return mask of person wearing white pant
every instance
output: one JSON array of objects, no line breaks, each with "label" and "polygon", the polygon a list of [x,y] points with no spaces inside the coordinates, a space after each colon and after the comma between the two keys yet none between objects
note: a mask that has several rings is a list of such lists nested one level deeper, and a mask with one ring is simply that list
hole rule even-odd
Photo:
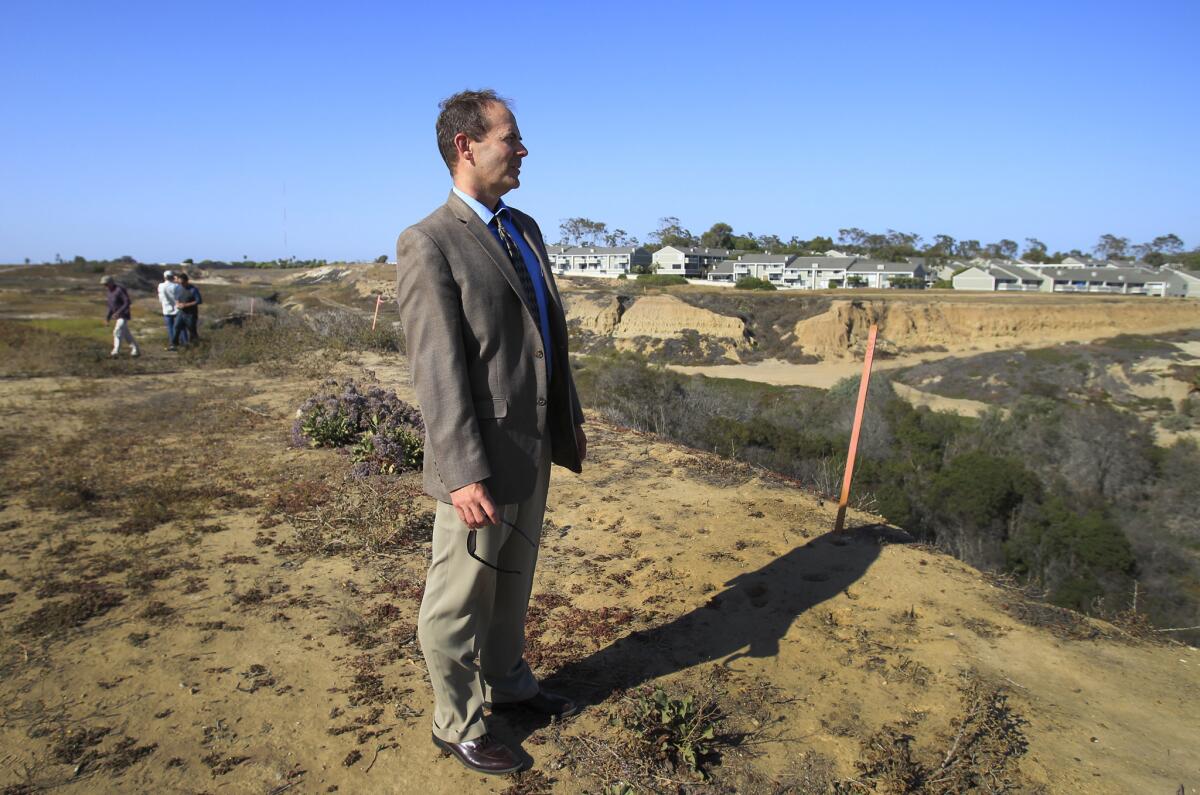
[{"label": "person wearing white pant", "polygon": [[104,275],[101,280],[101,284],[108,290],[106,322],[116,320],[113,331],[113,348],[110,356],[115,357],[119,355],[121,342],[127,342],[131,349],[131,356],[135,357],[141,355],[138,346],[128,327],[130,316],[131,301],[126,288],[116,283],[111,275]]},{"label": "person wearing white pant", "polygon": [[131,356],[139,356],[140,352],[136,342],[128,326],[129,321],[125,318],[118,318],[114,326],[113,336],[114,340],[111,356],[115,357],[119,355],[121,342],[127,342],[131,349]]}]

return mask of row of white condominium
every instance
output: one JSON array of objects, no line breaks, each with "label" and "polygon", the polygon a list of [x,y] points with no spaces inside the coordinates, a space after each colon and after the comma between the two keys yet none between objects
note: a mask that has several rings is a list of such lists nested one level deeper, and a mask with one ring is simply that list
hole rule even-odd
[{"label": "row of white condominium", "polygon": [[716,248],[665,246],[651,254],[645,247],[549,246],[548,253],[556,275],[618,278],[639,272],[681,276],[697,283],[732,286],[745,277],[757,278],[782,289],[883,288],[920,288],[949,283],[955,290],[982,291],[1071,292],[1109,293],[1200,298],[1200,278],[1179,268],[1103,262],[1070,258],[1051,266],[1001,260],[942,261],[935,265],[915,256],[900,262],[888,262],[831,251],[819,256],[743,252]]}]

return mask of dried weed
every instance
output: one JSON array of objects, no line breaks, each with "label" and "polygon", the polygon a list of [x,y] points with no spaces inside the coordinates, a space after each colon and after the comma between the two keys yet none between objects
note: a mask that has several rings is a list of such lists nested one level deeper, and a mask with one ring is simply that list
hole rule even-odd
[{"label": "dried weed", "polygon": [[81,583],[75,598],[64,601],[54,601],[43,605],[16,626],[18,632],[37,637],[57,635],[84,624],[92,619],[102,615],[125,601],[126,595],[106,585],[95,583]]},{"label": "dried weed", "polygon": [[915,793],[921,795],[946,795],[977,792],[996,793],[1024,791],[1029,784],[1016,768],[1015,762],[1026,752],[1027,743],[1021,729],[1025,721],[1013,712],[1002,689],[971,677],[963,688],[961,712],[951,723],[951,735],[945,737],[939,747],[923,753],[913,747],[915,739],[902,725],[887,725],[863,741],[861,758],[856,764],[859,777],[840,782],[835,790],[840,793]]},{"label": "dried weed", "polygon": [[280,553],[318,554],[341,554],[357,552],[394,552],[414,550],[431,541],[433,514],[425,505],[427,501],[415,479],[397,479],[381,476],[360,479],[347,476],[335,491],[319,481],[308,481],[279,493],[267,502],[268,519],[278,514],[294,529],[292,540],[275,545]]}]

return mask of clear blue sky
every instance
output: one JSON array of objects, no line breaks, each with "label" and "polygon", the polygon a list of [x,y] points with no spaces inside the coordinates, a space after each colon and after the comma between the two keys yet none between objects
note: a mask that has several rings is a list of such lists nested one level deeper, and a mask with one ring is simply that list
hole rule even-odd
[{"label": "clear blue sky", "polygon": [[646,239],[661,216],[676,216],[696,234],[723,220],[742,233],[812,236],[851,226],[980,239],[1039,237],[1053,249],[1088,248],[1105,232],[1141,241],[1170,232],[1200,246],[1200,2],[810,3],[444,3],[348,2],[63,3],[10,0],[0,8],[0,262],[133,255],[140,260],[305,258],[358,259],[393,253],[396,234],[443,201],[450,182],[436,151],[433,129],[438,99],[464,87],[493,87],[511,98],[531,153],[510,203],[535,215],[552,242],[561,218],[583,215]]}]

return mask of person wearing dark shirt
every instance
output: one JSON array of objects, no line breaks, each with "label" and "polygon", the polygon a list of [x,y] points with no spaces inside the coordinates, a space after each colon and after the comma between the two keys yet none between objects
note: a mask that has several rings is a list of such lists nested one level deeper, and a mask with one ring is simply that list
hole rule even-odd
[{"label": "person wearing dark shirt", "polygon": [[176,332],[180,342],[187,344],[199,341],[198,330],[198,308],[202,301],[202,297],[199,289],[191,284],[187,274],[178,274],[180,289],[176,303],[179,313],[176,320]]},{"label": "person wearing dark shirt", "polygon": [[106,275],[101,278],[101,284],[107,289],[107,306],[106,323],[116,320],[113,331],[113,347],[110,356],[115,357],[119,356],[121,341],[127,342],[131,349],[131,356],[136,357],[140,355],[139,348],[128,326],[130,318],[131,302],[128,292],[125,287],[115,282],[112,276]]}]

